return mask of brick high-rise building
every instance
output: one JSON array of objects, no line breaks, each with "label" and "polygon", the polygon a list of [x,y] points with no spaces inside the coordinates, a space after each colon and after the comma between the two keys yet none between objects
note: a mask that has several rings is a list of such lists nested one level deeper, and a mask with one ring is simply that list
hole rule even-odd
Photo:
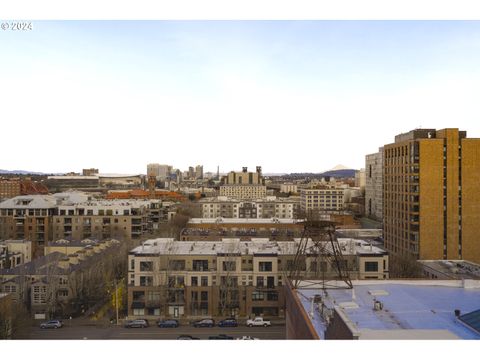
[{"label": "brick high-rise building", "polygon": [[467,138],[466,132],[455,129],[417,129],[395,137],[395,142],[384,146],[384,231],[385,247],[393,254],[407,254],[423,260],[448,259],[460,259],[480,263],[480,239],[477,234],[480,227],[480,192],[478,188],[480,176],[480,139]]}]

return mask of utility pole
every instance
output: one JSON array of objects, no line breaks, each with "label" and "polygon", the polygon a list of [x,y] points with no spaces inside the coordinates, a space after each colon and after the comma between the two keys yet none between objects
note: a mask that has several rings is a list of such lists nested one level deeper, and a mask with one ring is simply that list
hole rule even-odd
[{"label": "utility pole", "polygon": [[118,295],[117,282],[115,279],[115,298],[116,316],[116,324],[118,327],[119,323],[119,318],[118,301]]}]

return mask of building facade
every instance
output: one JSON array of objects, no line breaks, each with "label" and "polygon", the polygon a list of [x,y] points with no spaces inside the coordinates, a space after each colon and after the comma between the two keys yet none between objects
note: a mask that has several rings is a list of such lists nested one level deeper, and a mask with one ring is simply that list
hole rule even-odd
[{"label": "building facade", "polygon": [[267,190],[265,185],[243,184],[245,185],[226,185],[220,186],[220,196],[224,196],[236,199],[245,200],[249,199],[251,200],[265,198],[267,195]]},{"label": "building facade", "polygon": [[344,209],[344,194],[345,190],[342,188],[318,187],[319,188],[305,189],[301,189],[300,193],[301,205],[301,210],[307,213],[310,211],[340,211]]},{"label": "building facade", "polygon": [[365,214],[369,217],[376,219],[374,220],[382,221],[383,217],[383,147],[381,147],[377,153],[366,155],[366,176],[365,199]]},{"label": "building facade", "polygon": [[220,218],[218,217],[230,218],[294,218],[298,211],[300,204],[299,198],[297,199],[269,197],[252,201],[242,201],[225,197],[218,197],[216,198],[201,200],[202,208],[202,218]]},{"label": "building facade", "polygon": [[10,179],[4,178],[6,179],[2,178],[0,180],[0,200],[10,198],[21,195],[21,180],[18,178]]},{"label": "building facade", "polygon": [[[185,319],[208,316],[233,316],[244,317],[257,315],[268,316],[284,316],[284,274],[293,264],[298,240],[286,242],[277,242],[266,239],[260,239],[253,241],[241,241],[237,239],[225,239],[214,242],[178,242],[173,239],[151,239],[131,251],[129,255],[128,296],[129,317],[161,316]],[[356,271],[354,276],[364,276],[365,272],[376,278],[383,278],[389,272],[384,270],[383,265],[388,266],[388,255],[380,250],[370,251],[368,246],[350,239],[345,241],[345,259],[354,266],[363,267],[360,271]],[[306,271],[317,271],[313,265],[314,257],[307,258]],[[374,272],[372,265],[365,265],[364,257],[367,252],[370,256],[369,264],[378,264]],[[326,264],[321,264],[328,276],[335,271]]]},{"label": "building facade", "polygon": [[478,181],[480,177],[480,139],[467,138],[466,132],[455,129],[417,129],[395,137],[395,142],[384,146],[384,235],[386,248],[396,255],[408,255],[421,260],[437,260],[442,259],[470,261],[480,263],[480,240],[478,236],[478,226],[480,219]]}]

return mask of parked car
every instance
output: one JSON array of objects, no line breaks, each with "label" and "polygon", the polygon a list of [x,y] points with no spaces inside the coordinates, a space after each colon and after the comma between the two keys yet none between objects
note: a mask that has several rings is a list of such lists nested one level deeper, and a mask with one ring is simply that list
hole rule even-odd
[{"label": "parked car", "polygon": [[271,326],[271,322],[269,320],[265,320],[261,317],[255,317],[257,318],[247,320],[246,325],[250,327],[257,326],[265,326],[263,327]]},{"label": "parked car", "polygon": [[227,318],[229,319],[225,319],[218,322],[217,325],[220,327],[237,327],[238,325],[238,324],[237,320],[232,318]]},{"label": "parked car", "polygon": [[192,335],[181,335],[177,337],[177,340],[199,340],[199,338],[191,336]]},{"label": "parked car", "polygon": [[147,320],[143,319],[137,319],[135,320],[130,320],[125,323],[125,328],[145,328],[149,326],[149,324]]},{"label": "parked car", "polygon": [[203,320],[195,321],[193,324],[193,326],[197,328],[198,327],[211,327],[215,326],[215,323],[213,319],[201,319]]},{"label": "parked car", "polygon": [[179,327],[179,323],[178,321],[174,319],[169,319],[171,320],[161,320],[157,322],[157,325],[161,328],[175,328]]},{"label": "parked car", "polygon": [[233,337],[232,337],[224,334],[220,334],[220,335],[209,336],[209,340],[233,340]]},{"label": "parked car", "polygon": [[40,324],[40,328],[42,329],[53,328],[60,328],[64,325],[63,324],[61,320],[51,320]]},{"label": "parked car", "polygon": [[249,336],[244,336],[236,338],[236,340],[260,340],[260,339],[255,337]]}]

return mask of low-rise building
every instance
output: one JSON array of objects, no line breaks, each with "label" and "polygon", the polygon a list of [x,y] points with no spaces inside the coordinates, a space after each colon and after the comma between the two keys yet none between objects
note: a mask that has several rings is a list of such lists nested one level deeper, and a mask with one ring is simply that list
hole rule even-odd
[{"label": "low-rise building", "polygon": [[[286,275],[292,268],[300,239],[289,241],[272,241],[268,238],[245,241],[238,239],[223,239],[219,241],[196,241],[180,242],[167,238],[147,240],[140,246],[130,251],[128,263],[128,300],[129,316],[139,316],[187,318],[203,316],[234,316],[245,317],[254,315],[277,316],[284,316],[284,301],[283,286]],[[388,253],[359,240],[340,239],[339,244],[353,278],[388,278]],[[328,263],[320,263],[317,268],[317,258],[312,251],[307,258],[304,272],[308,274],[315,273],[320,269],[324,277],[334,276],[336,270]]]},{"label": "low-rise building", "polygon": [[[86,309],[104,296],[108,286],[113,279],[108,278],[115,273],[115,267],[122,263],[121,259],[115,255],[119,250],[120,242],[113,239],[101,241],[85,240],[80,244],[72,246],[77,248],[75,252],[67,251],[70,247],[66,240],[50,245],[61,251],[52,251],[30,262],[8,269],[0,269],[0,292],[9,293],[15,302],[23,302],[31,310],[32,318],[43,319],[51,317],[64,316],[72,312],[77,312],[82,306]],[[107,262],[103,261],[109,256],[111,256]]]},{"label": "low-rise building", "polygon": [[31,261],[32,259],[32,242],[27,240],[7,240],[3,241],[0,241],[0,269],[12,268]]},{"label": "low-rise building", "polygon": [[448,280],[473,279],[480,280],[480,265],[464,260],[419,260],[418,262],[422,265],[424,276],[431,279]]},{"label": "low-rise building", "polygon": [[301,204],[301,210],[307,213],[313,211],[340,211],[344,209],[344,202],[345,190],[342,188],[326,187],[320,186],[317,188],[302,189],[300,192]]},{"label": "low-rise building", "polygon": [[297,193],[298,189],[298,188],[296,184],[283,183],[285,184],[280,184],[280,192],[283,193]]},{"label": "low-rise building", "polygon": [[401,340],[480,339],[478,316],[480,305],[480,281],[474,280],[354,280],[352,289],[340,288],[324,290],[318,287],[292,289],[290,282],[285,286],[286,302],[286,319],[287,339],[337,339],[360,340]]},{"label": "low-rise building", "polygon": [[301,203],[299,198],[276,198],[275,196],[252,200],[251,201],[241,200],[222,196],[212,199],[204,199],[200,201],[202,208],[202,218],[217,218],[221,217],[228,218],[295,218]]}]

